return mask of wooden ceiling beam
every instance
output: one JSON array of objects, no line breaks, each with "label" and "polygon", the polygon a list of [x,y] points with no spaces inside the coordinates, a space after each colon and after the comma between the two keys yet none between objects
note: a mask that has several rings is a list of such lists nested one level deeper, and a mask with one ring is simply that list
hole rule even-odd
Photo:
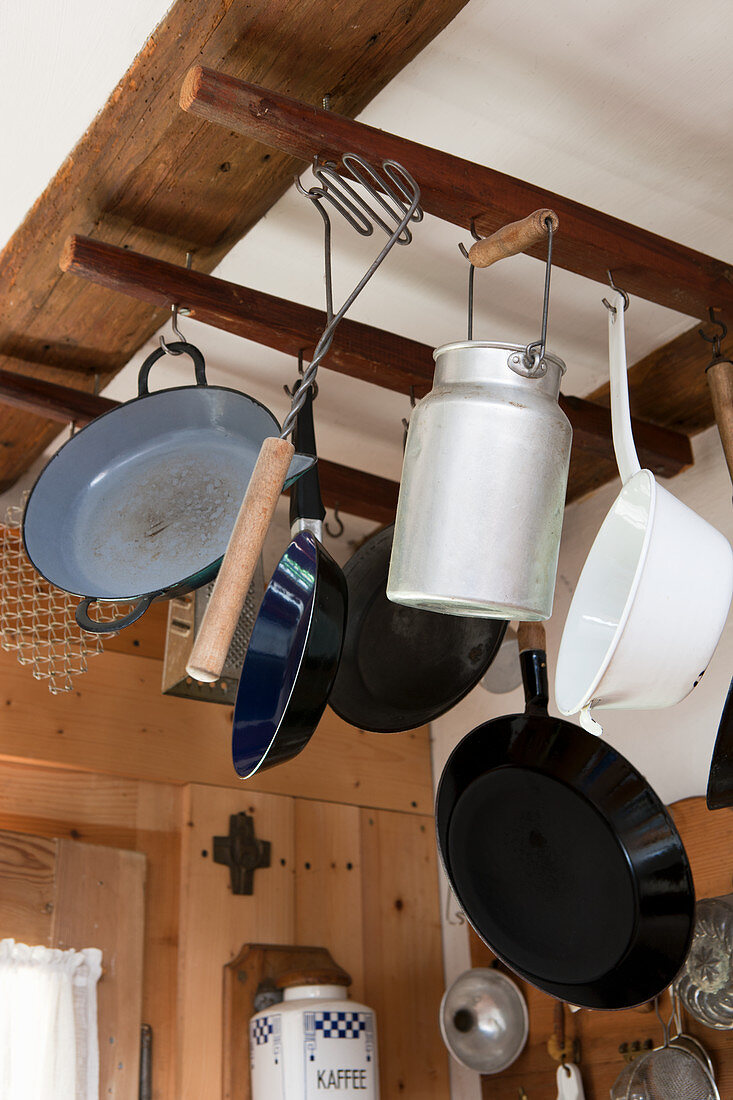
[{"label": "wooden ceiling beam", "polygon": [[[326,323],[324,312],[134,252],[75,235],[66,242],[60,261],[61,268],[105,287],[132,296],[157,307],[185,306],[194,319],[295,356],[301,348],[307,357],[312,351]],[[346,318],[339,326],[323,365],[329,369],[407,394],[413,386],[418,397],[431,389],[434,367],[431,347]],[[611,477],[615,475],[609,409],[579,398],[562,396],[560,402],[574,429],[574,452],[581,452],[591,462],[598,457]],[[688,436],[635,418],[632,426],[641,461],[660,476],[672,476],[693,462]]]},{"label": "wooden ceiling beam", "polygon": [[[579,203],[494,170],[408,140],[224,73],[197,64],[185,77],[180,100],[183,110],[307,162],[317,154],[338,163],[343,152],[355,152],[374,164],[390,158],[405,166],[421,187],[423,210],[467,229],[474,218],[476,229],[483,237],[539,208],[553,208],[560,218],[560,230],[553,244],[553,262],[561,267],[606,284],[608,268],[625,291],[690,315],[704,317],[710,305],[733,311],[733,272],[730,265]],[[547,249],[538,245],[530,254],[542,257]]]},{"label": "wooden ceiling beam", "polygon": [[[104,385],[164,322],[163,311],[121,296],[114,300],[91,284],[62,278],[57,258],[69,233],[80,232],[177,262],[193,250],[198,271],[210,271],[289,187],[298,164],[293,159],[213,127],[179,110],[180,86],[188,70],[197,60],[304,99],[320,103],[325,92],[341,115],[356,115],[459,13],[466,0],[338,0],[175,0],[104,106],[0,255],[0,369],[12,370],[18,358],[31,365],[34,375],[49,382],[91,390],[93,372],[101,370]],[[0,488],[9,487],[55,436],[53,423],[19,409],[6,411],[0,433]]]}]

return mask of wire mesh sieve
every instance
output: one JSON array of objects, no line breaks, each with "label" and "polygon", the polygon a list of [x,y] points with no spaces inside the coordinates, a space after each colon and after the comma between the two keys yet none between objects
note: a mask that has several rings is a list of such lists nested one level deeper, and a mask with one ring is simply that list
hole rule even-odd
[{"label": "wire mesh sieve", "polygon": [[720,1100],[719,1093],[714,1083],[697,1058],[687,1050],[666,1046],[654,1051],[632,1064],[633,1071],[629,1079],[625,1100]]}]

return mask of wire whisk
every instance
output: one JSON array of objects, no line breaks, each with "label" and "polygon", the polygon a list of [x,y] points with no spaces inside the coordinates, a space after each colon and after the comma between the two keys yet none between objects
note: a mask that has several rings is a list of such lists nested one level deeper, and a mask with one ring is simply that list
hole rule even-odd
[{"label": "wire whisk", "polygon": [[[303,374],[302,382],[293,396],[290,410],[284,420],[280,437],[285,438],[292,433],[309,388],[313,386],[319,366],[330,348],[336,327],[395,244],[408,245],[413,238],[409,223],[422,221],[419,186],[407,170],[396,161],[387,160],[382,163],[381,173],[357,154],[347,153],[342,156],[343,172],[339,171],[335,162],[314,160],[312,170],[318,182],[307,189],[296,179],[297,190],[313,202],[324,221],[324,234],[326,305],[327,324],[316,346],[313,357]],[[388,235],[388,241],[336,313],[333,309],[331,246],[331,224],[326,203],[334,209],[362,236],[371,236],[377,227]],[[353,187],[352,183],[360,186],[367,197]]]}]

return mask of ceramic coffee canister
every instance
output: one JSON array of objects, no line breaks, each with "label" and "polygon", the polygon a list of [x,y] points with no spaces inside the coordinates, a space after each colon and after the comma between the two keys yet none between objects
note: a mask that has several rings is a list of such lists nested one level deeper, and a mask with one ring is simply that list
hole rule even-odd
[{"label": "ceramic coffee canister", "polygon": [[283,1001],[257,1012],[251,1019],[249,1029],[252,1100],[310,1100],[330,1095],[357,1096],[364,1100],[379,1100],[379,1086],[375,1018],[373,1011],[364,1005],[349,1000],[347,990],[348,976],[344,974],[340,984],[315,984],[302,974],[285,974],[275,983],[283,992]]}]

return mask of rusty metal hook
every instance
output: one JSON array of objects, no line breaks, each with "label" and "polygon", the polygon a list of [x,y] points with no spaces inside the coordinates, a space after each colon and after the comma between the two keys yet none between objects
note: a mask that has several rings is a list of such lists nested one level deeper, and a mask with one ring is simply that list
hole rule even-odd
[{"label": "rusty metal hook", "polygon": [[324,528],[331,538],[336,539],[341,537],[344,533],[345,528],[339,514],[339,505],[336,504],[333,511],[334,517],[334,521],[338,524],[338,528],[336,531],[332,531],[328,522],[324,522]]},{"label": "rusty metal hook", "polygon": [[[623,311],[626,312],[630,303],[630,299],[628,293],[616,285],[613,279],[612,273],[610,269],[607,269],[607,275],[611,288],[621,294],[624,300],[624,304]],[[604,296],[602,302],[606,308],[615,314],[616,312],[616,308],[610,304]]]},{"label": "rusty metal hook", "polygon": [[715,307],[710,306],[708,311],[710,324],[720,327],[721,331],[711,336],[706,335],[701,327],[698,332],[702,339],[713,345],[713,363],[722,357],[721,345],[727,334],[728,330],[727,326],[722,320],[718,320],[715,316]]},{"label": "rusty metal hook", "polygon": [[[187,315],[190,311],[184,307],[180,307],[178,303],[171,304],[171,323],[173,331],[178,341],[182,343],[186,343],[185,337],[182,335],[178,326],[178,315]],[[162,333],[159,339],[160,345],[167,354],[177,356],[184,353],[181,351],[176,351],[167,345],[164,337]],[[192,253],[187,250],[186,257],[186,269],[190,271],[192,262]]]}]

